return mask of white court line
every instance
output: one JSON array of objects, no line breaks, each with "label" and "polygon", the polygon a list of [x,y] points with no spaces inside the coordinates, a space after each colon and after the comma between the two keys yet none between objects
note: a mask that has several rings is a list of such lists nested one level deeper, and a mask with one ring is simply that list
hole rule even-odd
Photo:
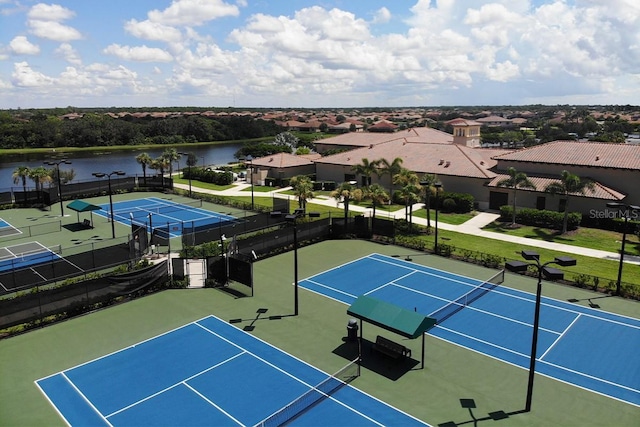
[{"label": "white court line", "polygon": [[542,360],[546,355],[562,338],[571,328],[578,320],[581,316],[582,315],[578,315],[556,339],[547,349],[540,357],[539,360]]}]

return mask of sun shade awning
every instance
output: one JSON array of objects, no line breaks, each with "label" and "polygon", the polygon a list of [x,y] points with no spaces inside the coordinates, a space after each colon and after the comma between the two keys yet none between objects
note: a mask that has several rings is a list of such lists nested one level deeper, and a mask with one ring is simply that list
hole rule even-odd
[{"label": "sun shade awning", "polygon": [[73,201],[67,205],[68,208],[77,212],[89,212],[103,209],[101,207],[81,200],[75,200]]},{"label": "sun shade awning", "polygon": [[366,296],[360,296],[356,300],[347,310],[347,314],[390,331],[407,338],[413,339],[422,335],[436,324],[436,319],[428,317],[413,311],[407,310],[401,307],[379,300]]}]

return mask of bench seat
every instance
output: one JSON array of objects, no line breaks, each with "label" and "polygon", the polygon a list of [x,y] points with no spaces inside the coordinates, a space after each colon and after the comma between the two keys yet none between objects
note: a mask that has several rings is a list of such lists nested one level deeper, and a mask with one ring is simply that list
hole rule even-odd
[{"label": "bench seat", "polygon": [[411,357],[411,350],[404,346],[381,336],[377,336],[376,341],[372,346],[372,350],[378,352],[395,359],[399,359],[401,357]]}]

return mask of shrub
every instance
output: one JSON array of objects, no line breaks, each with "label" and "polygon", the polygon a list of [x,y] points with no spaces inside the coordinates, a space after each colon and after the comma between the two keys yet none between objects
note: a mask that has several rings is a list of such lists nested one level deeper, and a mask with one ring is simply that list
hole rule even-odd
[{"label": "shrub", "polygon": [[457,205],[456,201],[455,200],[451,198],[446,198],[442,203],[442,211],[447,213],[454,212],[456,211]]},{"label": "shrub", "polygon": [[[470,212],[474,209],[474,205],[475,201],[472,195],[466,193],[462,193],[444,192],[440,194],[438,198],[440,202],[438,207],[444,209],[445,202],[449,199],[453,200],[455,204],[455,208],[448,212],[462,213],[466,213]],[[432,198],[432,202],[434,201]],[[449,204],[452,202],[448,202]]]},{"label": "shrub", "polygon": [[[544,228],[561,230],[565,213],[547,210],[540,210],[528,208],[521,208],[516,215],[516,221],[520,224],[534,226]],[[570,230],[575,229],[579,226],[582,218],[581,214],[577,212],[569,212],[567,227]],[[506,205],[500,207],[500,218],[504,221],[510,221],[512,217],[512,207]]]}]

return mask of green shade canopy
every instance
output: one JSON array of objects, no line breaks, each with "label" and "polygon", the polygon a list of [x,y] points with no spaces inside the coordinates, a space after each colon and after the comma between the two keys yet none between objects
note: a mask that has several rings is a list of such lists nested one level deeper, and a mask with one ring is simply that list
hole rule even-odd
[{"label": "green shade canopy", "polygon": [[81,200],[75,200],[73,201],[67,205],[68,208],[77,212],[89,212],[103,209],[101,207]]},{"label": "green shade canopy", "polygon": [[366,296],[360,296],[356,300],[347,310],[347,314],[390,331],[407,338],[413,339],[422,335],[436,324],[436,319],[428,317],[413,311],[407,310],[395,305],[373,298]]}]

